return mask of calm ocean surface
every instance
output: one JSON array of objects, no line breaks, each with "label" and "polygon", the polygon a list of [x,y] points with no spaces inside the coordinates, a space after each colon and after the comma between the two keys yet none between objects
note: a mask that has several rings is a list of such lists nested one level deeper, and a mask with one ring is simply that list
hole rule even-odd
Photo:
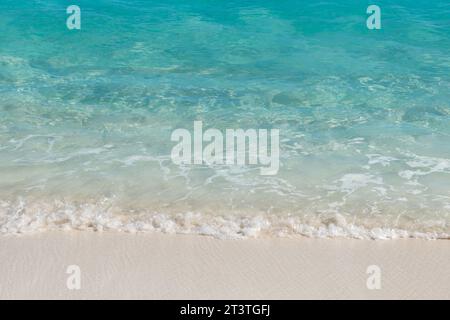
[{"label": "calm ocean surface", "polygon": [[[223,238],[302,235],[320,237],[394,238],[399,237],[450,238],[450,1],[377,1],[382,13],[382,30],[369,30],[366,26],[367,1],[186,1],[102,0],[92,1],[34,0],[0,0],[0,234],[53,229],[152,231],[205,234]],[[169,139],[176,128],[192,129],[194,120],[202,120],[205,128],[280,129],[280,166],[277,176],[261,176],[256,166],[196,165],[174,165],[170,156],[174,143]],[[81,30],[67,30],[67,5],[76,3],[81,9]]]}]

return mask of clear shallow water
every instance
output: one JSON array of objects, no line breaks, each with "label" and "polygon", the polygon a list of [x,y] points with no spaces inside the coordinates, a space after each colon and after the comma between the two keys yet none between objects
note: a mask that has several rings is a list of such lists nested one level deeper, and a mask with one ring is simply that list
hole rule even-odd
[{"label": "clear shallow water", "polygon": [[[52,228],[199,233],[225,238],[283,235],[334,236],[365,238],[385,238],[408,237],[449,238],[450,229],[450,5],[445,1],[385,1],[379,4],[382,11],[382,30],[368,30],[365,25],[367,4],[357,0],[341,3],[298,1],[216,1],[77,1],[82,11],[82,31],[70,31],[65,27],[67,1],[2,1],[0,6],[0,233],[27,232]],[[194,120],[202,120],[206,128],[280,128],[281,168],[276,176],[261,176],[257,167],[197,166],[176,166],[170,159],[172,131],[177,128],[192,129]]]}]

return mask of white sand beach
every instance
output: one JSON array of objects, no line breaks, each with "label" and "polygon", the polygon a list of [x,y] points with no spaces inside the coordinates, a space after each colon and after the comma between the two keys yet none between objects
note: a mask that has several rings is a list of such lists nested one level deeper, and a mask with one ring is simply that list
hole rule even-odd
[{"label": "white sand beach", "polygon": [[[239,240],[219,240],[204,236],[172,235],[153,233],[134,234],[120,233],[72,232],[48,232],[30,235],[0,237],[0,299],[230,299],[450,299],[450,242],[445,240],[430,241],[422,240],[389,240],[385,241],[320,239],[301,238],[291,239],[278,238]],[[381,289],[368,290],[366,283],[369,276],[366,271],[370,265],[379,266],[381,273]],[[68,290],[66,282],[71,275],[66,273],[69,265],[80,266],[80,290]]]}]

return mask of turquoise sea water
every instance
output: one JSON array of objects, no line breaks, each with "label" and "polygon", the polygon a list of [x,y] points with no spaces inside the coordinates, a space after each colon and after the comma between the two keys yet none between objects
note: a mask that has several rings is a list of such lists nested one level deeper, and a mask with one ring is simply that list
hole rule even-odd
[{"label": "turquoise sea water", "polygon": [[[0,233],[13,233],[52,229],[81,229],[197,233],[226,238],[289,235],[371,238],[419,237],[448,239],[450,231],[450,4],[446,1],[376,1],[381,8],[382,30],[367,30],[366,10],[371,1],[154,1],[134,0],[64,1],[0,0]],[[258,167],[174,165],[171,160],[171,133],[178,128],[192,129],[194,120],[200,120],[208,128],[280,129],[280,168],[276,176],[260,176]],[[81,7],[81,30],[68,30],[66,8],[70,3]]]}]

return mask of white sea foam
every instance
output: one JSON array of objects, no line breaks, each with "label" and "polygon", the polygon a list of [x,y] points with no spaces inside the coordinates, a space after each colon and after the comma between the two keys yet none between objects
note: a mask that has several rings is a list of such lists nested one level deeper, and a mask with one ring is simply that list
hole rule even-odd
[{"label": "white sea foam", "polygon": [[385,156],[378,154],[369,154],[365,155],[369,158],[369,160],[368,164],[371,165],[380,164],[384,167],[388,166],[394,161],[398,161],[399,159],[393,157]]},{"label": "white sea foam", "polygon": [[361,188],[370,185],[368,184],[382,185],[383,181],[381,177],[377,177],[373,175],[369,174],[346,174],[337,181],[340,183],[340,189],[346,192],[351,193]]},{"label": "white sea foam", "polygon": [[390,227],[374,220],[370,222],[366,219],[359,224],[337,213],[325,216],[317,216],[307,219],[303,216],[288,215],[280,216],[272,214],[268,215],[239,216],[234,214],[219,216],[191,212],[172,214],[159,213],[147,211],[141,213],[125,214],[113,207],[106,200],[102,203],[77,205],[56,201],[51,204],[33,204],[27,205],[23,200],[13,204],[4,201],[0,203],[0,234],[19,234],[50,230],[84,230],[134,232],[160,232],[172,234],[195,234],[212,236],[221,239],[239,239],[263,237],[283,237],[302,236],[318,238],[390,239],[409,238],[438,239],[450,239],[449,229],[445,221],[425,221],[419,224],[414,224],[415,229],[405,229],[400,226]]},{"label": "white sea foam", "polygon": [[410,169],[400,171],[399,176],[405,179],[410,180],[421,176],[425,176],[434,173],[441,173],[450,174],[450,160],[448,159],[432,157],[421,156],[413,155],[412,159],[406,162]]}]

